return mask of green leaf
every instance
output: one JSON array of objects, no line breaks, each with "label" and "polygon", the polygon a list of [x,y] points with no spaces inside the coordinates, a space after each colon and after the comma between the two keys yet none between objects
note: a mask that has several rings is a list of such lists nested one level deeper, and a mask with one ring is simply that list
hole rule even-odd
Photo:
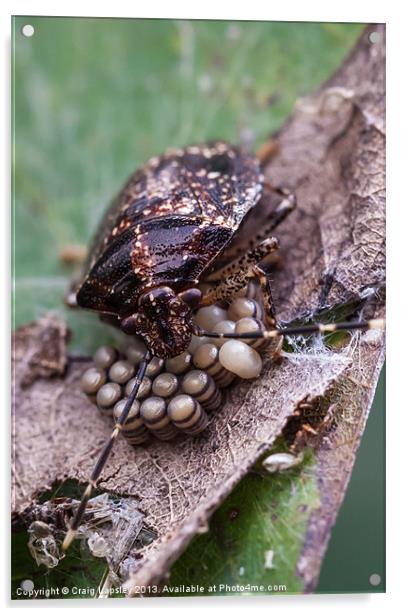
[{"label": "green leaf", "polygon": [[319,505],[320,501],[316,477],[312,471],[314,467],[314,457],[311,453],[306,456],[302,466],[285,474],[265,474],[260,470],[255,470],[243,479],[211,519],[209,532],[194,539],[188,549],[172,568],[168,586],[193,585],[204,586],[204,592],[191,592],[187,594],[270,594],[276,592],[303,592],[303,582],[296,574],[296,567],[305,538],[305,532],[310,515]]}]

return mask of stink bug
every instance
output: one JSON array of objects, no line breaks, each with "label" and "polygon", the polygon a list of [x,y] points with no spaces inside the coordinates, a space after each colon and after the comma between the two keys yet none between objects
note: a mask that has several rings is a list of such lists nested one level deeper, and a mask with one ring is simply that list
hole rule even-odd
[{"label": "stink bug", "polygon": [[[195,331],[191,316],[198,304],[207,305],[234,295],[255,273],[258,262],[279,246],[274,238],[266,239],[274,227],[293,209],[295,201],[292,195],[270,189],[270,198],[278,201],[275,213],[268,219],[260,237],[252,241],[238,260],[224,268],[220,277],[221,282],[203,296],[199,288],[200,283],[217,279],[216,265],[226,246],[235,243],[236,232],[247,214],[261,198],[264,188],[264,179],[257,160],[240,149],[218,142],[210,145],[169,151],[163,156],[152,159],[131,177],[106,214],[97,234],[84,269],[84,275],[69,300],[82,308],[93,310],[101,314],[102,318],[119,327],[126,333],[140,335],[152,353],[163,358],[174,357],[186,350]],[[273,311],[267,306],[267,315]]]},{"label": "stink bug", "polygon": [[[278,248],[278,241],[270,235],[275,228],[296,206],[295,197],[287,190],[274,188],[265,181],[258,160],[241,149],[222,142],[216,142],[167,152],[162,156],[153,158],[132,175],[107,212],[96,236],[83,271],[83,276],[69,294],[69,304],[98,312],[102,318],[127,333],[140,336],[148,349],[137,371],[131,392],[116,419],[115,427],[100,456],[63,544],[65,550],[73,539],[85,509],[116,439],[125,424],[137,395],[148,364],[153,355],[165,359],[175,357],[187,350],[193,335],[215,338],[262,339],[271,340],[286,335],[372,327],[381,325],[376,321],[324,325],[316,324],[293,328],[278,328],[267,277],[258,263]],[[197,326],[194,320],[194,309],[233,299],[251,278],[258,281],[263,311],[262,326],[253,331],[211,332]],[[260,204],[264,217],[255,224],[254,213]]]}]

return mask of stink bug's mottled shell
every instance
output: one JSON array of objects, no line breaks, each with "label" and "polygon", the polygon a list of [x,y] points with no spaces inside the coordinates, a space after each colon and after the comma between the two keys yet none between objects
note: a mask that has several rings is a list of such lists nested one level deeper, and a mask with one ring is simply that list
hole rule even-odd
[{"label": "stink bug's mottled shell", "polygon": [[214,260],[233,236],[245,215],[258,202],[262,189],[262,178],[257,160],[240,149],[221,142],[215,142],[210,144],[169,151],[160,157],[151,159],[131,177],[106,214],[89,255],[84,271],[84,277],[77,289],[77,302],[79,306],[116,317],[115,323],[136,311],[139,296],[148,289],[165,285],[177,292],[196,286],[203,272]]}]

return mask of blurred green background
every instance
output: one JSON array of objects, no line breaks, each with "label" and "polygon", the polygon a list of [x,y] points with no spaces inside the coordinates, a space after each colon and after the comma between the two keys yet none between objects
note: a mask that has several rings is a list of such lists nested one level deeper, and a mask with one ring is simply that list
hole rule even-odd
[{"label": "blurred green background", "polygon": [[[359,24],[306,24],[250,22],[226,22],[17,17],[14,21],[14,37],[15,291],[15,325],[21,324],[52,308],[62,309],[61,300],[72,273],[58,259],[59,251],[67,244],[87,243],[109,201],[132,171],[150,157],[169,147],[221,138],[234,142],[251,142],[257,147],[281,124],[293,107],[296,98],[307,94],[330,75],[353,45],[362,28]],[[89,313],[76,315],[66,310],[65,315],[76,333],[72,344],[79,351],[92,351],[99,338],[110,334]],[[27,22],[35,27],[34,37],[25,39],[20,28]]]},{"label": "blurred green background", "polygon": [[[60,251],[68,244],[86,244],[110,199],[131,172],[148,158],[169,147],[221,138],[258,147],[283,121],[290,112],[296,99],[309,93],[334,71],[354,44],[363,28],[362,24],[240,22],[16,17],[13,21],[13,160],[14,284],[14,322],[15,326],[37,317],[50,308],[63,312],[73,332],[72,347],[78,352],[89,353],[103,340],[108,341],[113,334],[92,315],[63,310],[62,298],[73,272],[59,259]],[[330,551],[325,563],[319,591],[368,590],[360,578],[351,574],[363,565],[368,544],[372,546],[374,563],[379,563],[376,569],[383,576],[383,500],[383,451],[374,437],[365,464],[369,463],[370,472],[362,471],[357,487],[352,483],[353,492],[364,505],[364,518],[377,535],[374,544],[365,534],[353,552],[361,554],[359,558],[345,557],[352,536],[357,537],[350,515],[343,521],[347,500],[334,533]],[[26,22],[35,26],[35,36],[26,39],[20,32]],[[384,426],[380,401],[375,430],[381,432]],[[377,478],[378,491],[373,492],[373,477]]]}]

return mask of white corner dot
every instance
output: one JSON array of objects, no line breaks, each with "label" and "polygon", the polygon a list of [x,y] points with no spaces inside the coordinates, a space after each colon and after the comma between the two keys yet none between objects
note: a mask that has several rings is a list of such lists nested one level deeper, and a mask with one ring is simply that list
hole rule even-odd
[{"label": "white corner dot", "polygon": [[22,581],[20,586],[23,591],[30,592],[34,589],[34,584],[32,580],[28,579]]},{"label": "white corner dot", "polygon": [[33,26],[29,24],[27,24],[22,27],[22,31],[21,29],[23,35],[28,38],[32,37],[34,34],[35,30]]},{"label": "white corner dot", "polygon": [[373,573],[375,574],[370,575],[369,581],[372,586],[377,586],[380,584],[381,580],[381,576],[379,574]]},{"label": "white corner dot", "polygon": [[368,37],[370,42],[374,44],[379,42],[381,37],[379,32],[375,31],[373,31],[369,33]]}]

